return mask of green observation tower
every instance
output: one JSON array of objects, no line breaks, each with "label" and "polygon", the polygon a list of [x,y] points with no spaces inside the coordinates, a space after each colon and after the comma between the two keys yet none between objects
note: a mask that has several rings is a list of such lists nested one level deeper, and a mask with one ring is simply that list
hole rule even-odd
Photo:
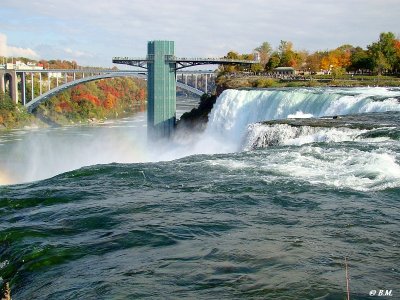
[{"label": "green observation tower", "polygon": [[148,83],[147,87],[148,93],[148,134],[151,139],[156,139],[162,137],[169,137],[174,129],[176,117],[176,64],[172,61],[170,59],[174,58],[174,41],[150,41],[147,46],[148,50],[147,52],[150,59],[147,64],[148,74]]},{"label": "green observation tower", "polygon": [[174,130],[176,118],[176,71],[179,69],[200,65],[214,64],[233,65],[250,65],[254,63],[258,63],[258,61],[239,60],[220,58],[177,58],[175,55],[174,41],[166,41],[159,40],[155,41],[149,41],[147,47],[147,58],[114,57],[112,61],[118,64],[123,64],[147,69],[147,87],[148,93],[147,116],[148,138],[152,140],[156,140],[170,137]]}]

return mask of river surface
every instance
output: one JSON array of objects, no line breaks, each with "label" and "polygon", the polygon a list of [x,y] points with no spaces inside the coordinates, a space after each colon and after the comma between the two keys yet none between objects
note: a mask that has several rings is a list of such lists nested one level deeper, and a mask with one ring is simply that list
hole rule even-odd
[{"label": "river surface", "polygon": [[[355,89],[325,89],[227,90],[220,96],[212,112],[205,133],[199,134],[179,133],[172,141],[155,144],[146,143],[145,115],[89,126],[13,131],[0,134],[0,281],[10,282],[12,299],[345,299],[346,293],[345,256],[348,261],[351,299],[375,299],[369,296],[370,290],[387,290],[392,296],[378,299],[400,299],[400,89],[360,88]],[[256,123],[260,121],[298,117],[342,116],[361,113],[366,126],[346,128],[342,119],[340,126],[316,127]]]}]

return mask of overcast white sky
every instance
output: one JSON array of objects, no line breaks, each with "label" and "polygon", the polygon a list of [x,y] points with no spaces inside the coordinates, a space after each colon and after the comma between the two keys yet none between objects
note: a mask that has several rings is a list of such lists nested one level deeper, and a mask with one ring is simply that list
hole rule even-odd
[{"label": "overcast white sky", "polygon": [[80,65],[111,66],[111,57],[116,56],[146,56],[147,40],[163,39],[175,40],[176,55],[190,57],[221,56],[232,50],[244,53],[249,53],[264,41],[270,42],[276,48],[281,40],[293,41],[295,49],[318,50],[333,49],[345,43],[363,47],[377,40],[380,32],[393,31],[396,35],[400,34],[400,0],[209,0],[43,0],[14,0],[2,2],[0,6],[0,55],[15,56],[28,56],[34,58],[76,60]]}]

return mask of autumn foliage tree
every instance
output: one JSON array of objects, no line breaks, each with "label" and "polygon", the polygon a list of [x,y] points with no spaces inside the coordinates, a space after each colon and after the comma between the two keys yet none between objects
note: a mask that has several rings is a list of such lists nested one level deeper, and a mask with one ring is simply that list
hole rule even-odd
[{"label": "autumn foliage tree", "polygon": [[[332,50],[318,51],[311,53],[304,50],[295,50],[292,41],[281,40],[279,45],[274,51],[268,42],[264,42],[254,50],[259,52],[261,60],[261,66],[264,66],[266,71],[271,71],[277,67],[292,67],[300,71],[319,72],[331,72],[337,74],[341,74],[345,72],[375,73],[379,74],[386,72],[398,74],[400,71],[400,40],[391,32],[383,33],[380,34],[378,41],[371,44],[365,49],[346,44]],[[231,50],[226,57],[235,59],[245,57],[245,55],[241,55]],[[227,72],[235,72],[240,71],[240,68],[230,66],[221,69]],[[252,67],[253,71],[260,72],[259,66],[256,65]]]},{"label": "autumn foliage tree", "polygon": [[42,104],[42,109],[49,110],[55,119],[63,117],[70,120],[84,120],[90,118],[94,118],[98,119],[112,117],[122,114],[136,111],[145,107],[147,97],[145,84],[142,80],[130,78],[117,78],[113,79],[107,79],[81,84],[63,92],[54,97],[49,101]]}]

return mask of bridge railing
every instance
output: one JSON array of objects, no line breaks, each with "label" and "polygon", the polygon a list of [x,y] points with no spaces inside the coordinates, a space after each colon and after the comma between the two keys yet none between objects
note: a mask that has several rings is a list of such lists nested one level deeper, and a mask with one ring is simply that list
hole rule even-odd
[{"label": "bridge railing", "polygon": [[[233,63],[250,64],[259,63],[259,61],[253,60],[232,59],[222,58],[195,58],[177,57],[173,55],[165,55],[165,57],[166,61],[177,62],[209,62],[220,63],[218,62],[225,63]],[[119,61],[125,61],[146,62],[153,61],[154,59],[154,54],[150,54],[145,57],[147,58],[139,57],[113,57],[112,61],[114,62]]]},{"label": "bridge railing", "polygon": [[177,57],[169,55],[167,58],[171,61],[178,62],[213,62],[217,63],[219,62],[234,63],[238,63],[249,64],[260,63],[257,61],[243,60],[237,59],[217,58],[185,58]]},{"label": "bridge railing", "polygon": [[112,59],[113,63],[115,61],[147,61],[152,60],[155,58],[151,58],[149,54],[148,56],[144,58],[142,57],[113,57]]}]

